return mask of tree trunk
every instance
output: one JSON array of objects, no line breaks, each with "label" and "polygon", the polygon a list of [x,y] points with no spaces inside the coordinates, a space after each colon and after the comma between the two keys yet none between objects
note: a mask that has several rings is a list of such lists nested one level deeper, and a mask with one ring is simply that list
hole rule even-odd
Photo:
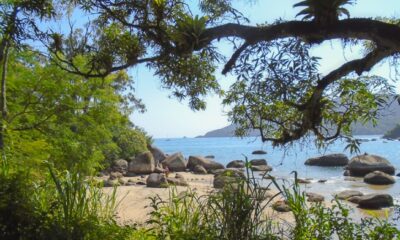
[{"label": "tree trunk", "polygon": [[1,104],[0,107],[1,113],[0,134],[0,150],[4,150],[4,135],[6,124],[6,120],[8,113],[7,109],[6,88],[6,80],[8,61],[9,48],[9,44],[6,39],[2,40],[5,42],[3,51],[1,52],[3,53],[1,57],[3,61],[2,60],[2,65],[1,86],[1,91],[0,96],[1,96],[0,100]]}]

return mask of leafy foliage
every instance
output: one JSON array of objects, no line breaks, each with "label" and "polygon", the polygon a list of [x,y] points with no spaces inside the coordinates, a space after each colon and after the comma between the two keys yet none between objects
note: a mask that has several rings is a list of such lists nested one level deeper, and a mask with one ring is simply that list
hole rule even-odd
[{"label": "leafy foliage", "polygon": [[[309,55],[310,46],[303,43],[297,39],[287,39],[274,42],[261,43],[248,48],[242,54],[234,70],[239,79],[230,88],[223,103],[233,107],[229,114],[231,121],[239,126],[235,133],[242,136],[252,129],[259,129],[263,140],[273,141],[274,145],[282,145],[312,133],[316,136],[317,145],[323,144],[324,141],[334,139],[343,135],[351,137],[351,124],[355,122],[375,122],[380,110],[395,92],[387,80],[377,76],[370,76],[350,78],[345,78],[338,82],[332,83],[322,90],[317,87],[320,81],[320,76],[317,71],[318,67],[318,58]],[[313,98],[316,92],[321,95],[317,100]]]},{"label": "leafy foliage", "polygon": [[349,19],[350,15],[348,10],[342,6],[355,3],[352,0],[305,0],[293,5],[295,7],[306,7],[295,16],[300,16],[304,15],[303,20],[313,19],[315,22],[325,24],[334,22],[338,20],[341,15],[346,15]]},{"label": "leafy foliage", "polygon": [[88,79],[72,74],[67,74],[56,66],[37,56],[37,52],[27,51],[14,55],[15,61],[11,62],[9,74],[9,117],[7,123],[6,137],[8,149],[8,161],[14,164],[21,164],[27,167],[38,167],[43,160],[49,159],[60,169],[66,169],[80,171],[88,173],[100,168],[109,160],[131,157],[147,149],[147,140],[144,132],[135,128],[128,118],[134,108],[142,109],[143,105],[130,94],[125,94],[125,89],[133,90],[132,86],[133,82],[125,73],[117,73],[104,78],[94,78]]}]

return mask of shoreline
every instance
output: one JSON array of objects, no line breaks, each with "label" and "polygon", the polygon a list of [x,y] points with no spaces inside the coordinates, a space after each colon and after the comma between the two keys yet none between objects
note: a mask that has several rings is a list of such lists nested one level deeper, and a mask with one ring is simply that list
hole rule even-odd
[{"label": "shoreline", "polygon": [[[200,196],[206,196],[211,192],[218,190],[213,187],[214,174],[196,174],[188,172],[175,172],[170,174],[173,176],[178,173],[183,176],[188,184],[188,187],[178,186],[174,186],[166,188],[151,188],[144,185],[118,186],[116,190],[117,205],[116,220],[120,225],[135,224],[144,224],[149,218],[149,214],[152,210],[150,206],[151,201],[149,197],[154,197],[159,196],[162,200],[167,201],[170,197],[170,193],[174,187],[178,194],[185,191],[192,191],[196,193]],[[378,210],[366,210],[358,208],[356,204],[348,202],[343,200],[339,202],[352,210],[350,216],[356,220],[367,217],[372,217],[376,216],[380,218],[384,218],[393,214],[395,208],[385,208]],[[265,211],[266,216],[278,221],[289,223],[293,223],[294,220],[291,212],[277,212],[268,206]],[[314,181],[313,181],[308,184],[300,184],[302,191],[317,193],[314,186],[322,184]],[[333,201],[333,191],[331,194],[321,193],[324,198],[323,204],[327,207],[331,207],[335,204]],[[148,175],[142,175],[133,177],[124,177],[124,181],[144,182]],[[268,191],[272,196],[278,192],[275,187]],[[114,188],[106,187],[103,192],[111,193]],[[270,204],[282,199],[282,196],[277,196]],[[263,185],[271,181],[263,179]],[[254,177],[259,177],[258,174],[257,172]],[[358,182],[353,182],[356,186]],[[358,189],[356,187],[351,190]],[[327,183],[322,183],[326,186]],[[99,178],[104,180],[105,178]]]}]

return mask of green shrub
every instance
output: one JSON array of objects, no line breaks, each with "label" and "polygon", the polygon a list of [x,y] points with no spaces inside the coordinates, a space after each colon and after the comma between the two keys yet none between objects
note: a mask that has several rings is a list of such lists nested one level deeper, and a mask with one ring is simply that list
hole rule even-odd
[{"label": "green shrub", "polygon": [[29,178],[27,173],[23,172],[17,172],[6,175],[4,174],[0,174],[0,238],[5,240],[9,239],[11,240],[24,238],[27,239],[36,239],[36,231],[41,228],[46,219],[34,203],[31,197],[33,193],[32,183]]},{"label": "green shrub", "polygon": [[217,236],[215,231],[210,224],[207,211],[211,210],[204,204],[207,203],[194,192],[183,192],[178,195],[176,189],[173,188],[170,192],[169,200],[165,202],[158,196],[151,198],[151,206],[153,210],[151,213],[151,219],[147,222],[151,227],[152,233],[151,235],[157,239],[173,240],[177,239],[188,240],[195,240],[200,239],[209,240],[216,239]]}]

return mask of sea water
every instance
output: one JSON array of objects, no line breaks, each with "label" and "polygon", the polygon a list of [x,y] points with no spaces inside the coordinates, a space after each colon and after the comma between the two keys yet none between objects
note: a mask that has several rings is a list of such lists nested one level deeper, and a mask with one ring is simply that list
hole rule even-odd
[{"label": "sea water", "polygon": [[[396,176],[396,183],[392,185],[381,186],[365,184],[360,178],[355,181],[349,181],[343,175],[344,170],[343,167],[327,167],[307,166],[303,164],[308,158],[331,153],[344,153],[350,158],[355,155],[345,150],[347,143],[342,141],[337,141],[327,147],[319,150],[312,141],[304,143],[298,143],[284,149],[280,148],[273,148],[270,143],[262,143],[260,139],[254,137],[244,138],[228,137],[222,138],[185,138],[163,139],[155,139],[154,144],[165,152],[171,154],[177,152],[181,152],[186,157],[193,155],[198,155],[202,156],[211,155],[215,155],[215,160],[225,165],[233,160],[256,159],[264,158],[273,169],[270,174],[280,179],[291,180],[295,176],[290,172],[297,171],[299,178],[311,178],[312,183],[304,186],[306,191],[315,192],[323,195],[328,199],[332,199],[334,194],[344,190],[358,190],[364,193],[388,193],[392,195],[397,203],[400,203],[400,178]],[[369,153],[382,156],[389,160],[396,168],[396,172],[400,172],[400,141],[394,141],[383,139],[379,136],[359,136],[362,141],[359,154]],[[268,153],[264,155],[252,155],[253,150],[264,150]],[[319,183],[320,178],[327,180],[325,183]]]}]

